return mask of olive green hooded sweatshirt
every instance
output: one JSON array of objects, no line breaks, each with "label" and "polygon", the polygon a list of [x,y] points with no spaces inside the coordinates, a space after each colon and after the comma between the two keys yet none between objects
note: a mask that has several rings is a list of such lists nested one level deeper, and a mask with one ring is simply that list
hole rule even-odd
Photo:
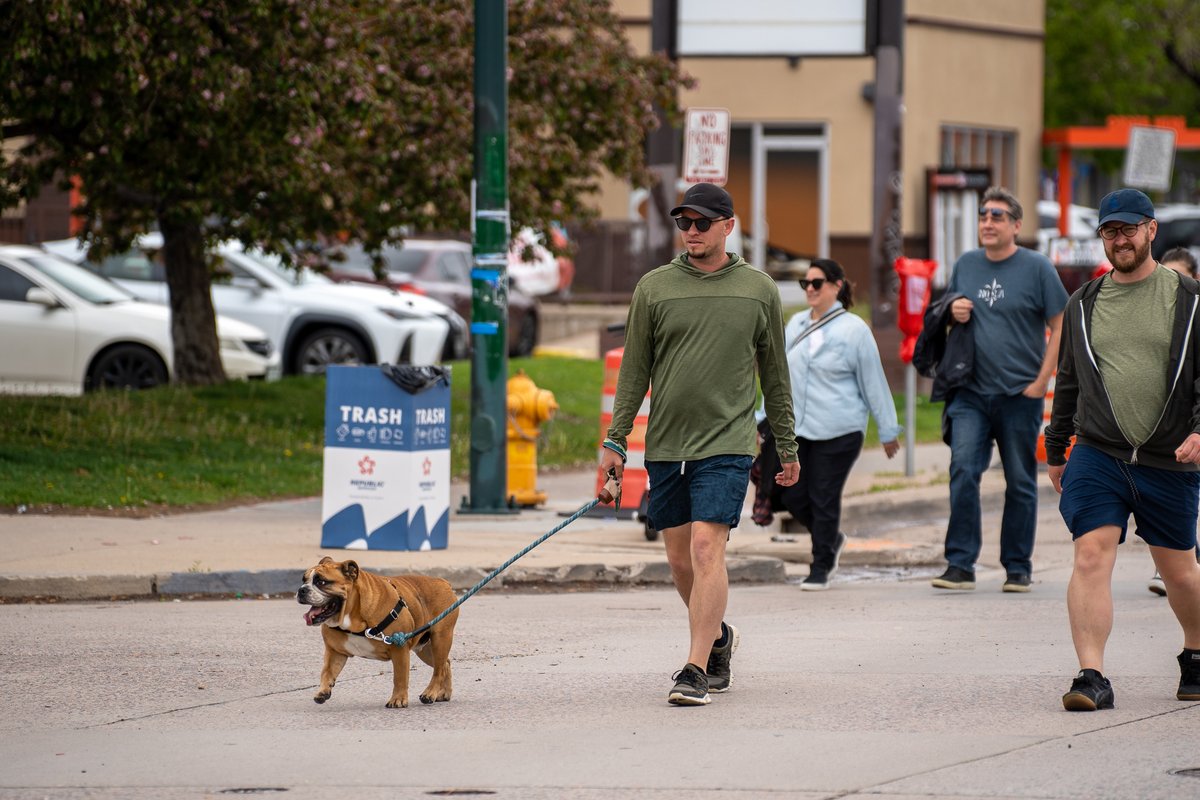
[{"label": "olive green hooded sweatshirt", "polygon": [[783,463],[797,461],[789,374],[784,347],[782,309],[778,289],[772,279],[733,253],[722,268],[711,273],[695,268],[683,252],[669,264],[649,272],[637,283],[627,318],[625,342],[608,439],[623,449],[647,390],[652,386],[646,441],[646,460],[691,461],[718,455],[753,455],[757,452],[755,371],[757,367],[768,419]]}]

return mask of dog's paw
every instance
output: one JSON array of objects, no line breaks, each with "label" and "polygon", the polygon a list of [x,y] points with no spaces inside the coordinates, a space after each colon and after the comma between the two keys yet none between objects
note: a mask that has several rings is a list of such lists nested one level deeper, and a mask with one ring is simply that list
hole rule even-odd
[{"label": "dog's paw", "polygon": [[399,699],[393,698],[388,701],[386,705],[387,708],[408,708],[408,703],[407,699]]},{"label": "dog's paw", "polygon": [[430,695],[422,694],[418,697],[423,704],[431,704],[435,702],[435,698]]},{"label": "dog's paw", "polygon": [[318,704],[322,704],[326,702],[331,696],[331,692],[325,691],[327,692],[318,692],[313,698],[314,702]]}]

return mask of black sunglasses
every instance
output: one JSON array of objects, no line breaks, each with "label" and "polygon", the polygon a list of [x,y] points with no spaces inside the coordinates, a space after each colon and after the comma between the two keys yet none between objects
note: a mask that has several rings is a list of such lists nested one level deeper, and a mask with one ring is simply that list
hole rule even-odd
[{"label": "black sunglasses", "polygon": [[810,286],[815,290],[820,291],[824,285],[829,279],[825,278],[816,278],[814,279],[799,279],[798,282],[802,289],[807,290]]},{"label": "black sunglasses", "polygon": [[981,207],[978,211],[979,220],[983,220],[990,216],[991,220],[998,222],[1003,220],[1005,216],[1012,216],[1011,212],[1002,209],[994,208]]},{"label": "black sunglasses", "polygon": [[701,218],[696,219],[681,216],[673,218],[678,229],[685,232],[689,230],[693,224],[700,233],[708,232],[714,222],[723,221],[728,218],[711,219]]}]

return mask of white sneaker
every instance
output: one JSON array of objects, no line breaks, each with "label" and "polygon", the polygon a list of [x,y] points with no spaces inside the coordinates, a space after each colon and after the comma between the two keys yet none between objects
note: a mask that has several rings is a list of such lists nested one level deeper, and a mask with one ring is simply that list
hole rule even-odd
[{"label": "white sneaker", "polygon": [[1158,572],[1156,572],[1149,582],[1147,587],[1149,591],[1159,596],[1166,596],[1167,593],[1165,584]]}]

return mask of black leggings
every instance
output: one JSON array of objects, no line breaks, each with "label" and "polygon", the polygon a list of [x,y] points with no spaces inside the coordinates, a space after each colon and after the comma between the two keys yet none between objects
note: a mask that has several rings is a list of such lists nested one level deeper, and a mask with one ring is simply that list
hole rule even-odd
[{"label": "black leggings", "polygon": [[797,483],[782,490],[781,501],[792,516],[810,531],[813,545],[813,564],[828,569],[833,566],[834,547],[840,527],[843,489],[851,469],[862,449],[864,436],[860,431],[827,440],[812,440],[796,437],[800,475]]}]

